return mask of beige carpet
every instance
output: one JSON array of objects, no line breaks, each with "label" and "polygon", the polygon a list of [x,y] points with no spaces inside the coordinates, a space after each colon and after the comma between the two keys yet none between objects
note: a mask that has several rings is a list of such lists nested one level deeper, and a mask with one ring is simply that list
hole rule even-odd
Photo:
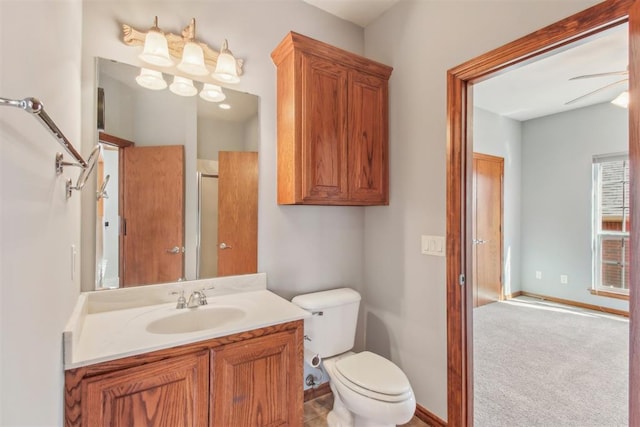
[{"label": "beige carpet", "polygon": [[491,304],[474,309],[474,419],[476,427],[603,427],[626,426],[628,422],[628,346],[629,323],[626,318],[561,305],[525,297],[521,297],[510,301]]}]

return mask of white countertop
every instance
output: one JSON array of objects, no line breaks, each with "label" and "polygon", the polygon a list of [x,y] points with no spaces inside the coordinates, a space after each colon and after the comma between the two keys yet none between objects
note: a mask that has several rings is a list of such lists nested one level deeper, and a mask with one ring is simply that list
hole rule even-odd
[{"label": "white countertop", "polygon": [[[240,282],[229,279],[176,283],[132,290],[127,289],[82,293],[63,334],[65,369],[70,369],[106,361],[214,338],[305,318],[309,313],[266,289],[266,277],[259,275],[248,275],[257,277],[248,285],[246,276],[236,276]],[[155,320],[196,310],[214,310],[222,307],[232,307],[241,310],[239,315],[230,317],[217,326],[192,332],[176,333],[151,333],[146,327]],[[185,297],[188,298],[191,290],[214,286],[214,290],[207,291],[208,304],[197,308],[176,309],[177,296],[166,297],[173,289],[185,289]],[[146,290],[148,298],[143,298]],[[171,302],[159,301],[160,298]]]}]

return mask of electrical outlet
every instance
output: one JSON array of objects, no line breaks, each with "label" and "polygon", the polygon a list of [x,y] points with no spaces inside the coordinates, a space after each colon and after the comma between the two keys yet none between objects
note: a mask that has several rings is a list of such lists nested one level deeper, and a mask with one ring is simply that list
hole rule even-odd
[{"label": "electrical outlet", "polygon": [[540,280],[541,278],[542,280],[542,272],[540,271],[536,271],[535,274],[535,278]]},{"label": "electrical outlet", "polygon": [[568,284],[568,276],[566,275],[560,275],[560,283],[563,284]]}]

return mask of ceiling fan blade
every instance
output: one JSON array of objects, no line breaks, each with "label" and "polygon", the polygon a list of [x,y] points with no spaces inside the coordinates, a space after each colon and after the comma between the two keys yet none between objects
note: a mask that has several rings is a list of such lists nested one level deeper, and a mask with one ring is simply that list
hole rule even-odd
[{"label": "ceiling fan blade", "polygon": [[625,71],[617,71],[601,73],[583,75],[570,78],[569,80],[574,80],[590,78],[617,75],[628,75],[628,70],[623,70]]},{"label": "ceiling fan blade", "polygon": [[568,105],[576,102],[584,98],[592,95],[609,88],[618,84],[621,83],[628,81],[628,77],[627,79],[620,80],[607,85],[576,98],[565,103],[565,105]]}]

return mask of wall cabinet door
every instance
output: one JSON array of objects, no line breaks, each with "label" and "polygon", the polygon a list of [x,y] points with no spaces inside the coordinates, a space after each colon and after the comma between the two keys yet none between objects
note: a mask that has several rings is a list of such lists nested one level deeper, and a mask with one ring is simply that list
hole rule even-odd
[{"label": "wall cabinet door", "polygon": [[302,82],[302,92],[309,96],[303,96],[302,143],[302,180],[303,200],[307,202],[328,200],[345,201],[348,197],[347,154],[347,93],[348,71],[345,67],[315,55],[305,54],[302,58],[303,77]]},{"label": "wall cabinet door", "polygon": [[209,388],[209,351],[202,351],[194,354],[172,358],[92,377],[83,381],[82,426],[93,427],[102,426],[107,427],[156,426],[178,427],[179,426],[207,426],[209,406],[208,396]]},{"label": "wall cabinet door", "polygon": [[381,78],[361,72],[351,72],[349,80],[349,137],[348,166],[350,171],[349,182],[349,192],[351,200],[361,202],[365,204],[388,204],[388,123],[386,119],[388,115],[388,96],[387,81]]},{"label": "wall cabinet door", "polygon": [[270,426],[303,426],[302,362],[298,356],[299,352],[296,331],[286,331],[267,336],[227,345],[219,349],[212,350],[211,357],[212,361],[211,380],[212,387],[211,400],[212,411],[210,415],[211,426],[249,426],[253,427]]}]

